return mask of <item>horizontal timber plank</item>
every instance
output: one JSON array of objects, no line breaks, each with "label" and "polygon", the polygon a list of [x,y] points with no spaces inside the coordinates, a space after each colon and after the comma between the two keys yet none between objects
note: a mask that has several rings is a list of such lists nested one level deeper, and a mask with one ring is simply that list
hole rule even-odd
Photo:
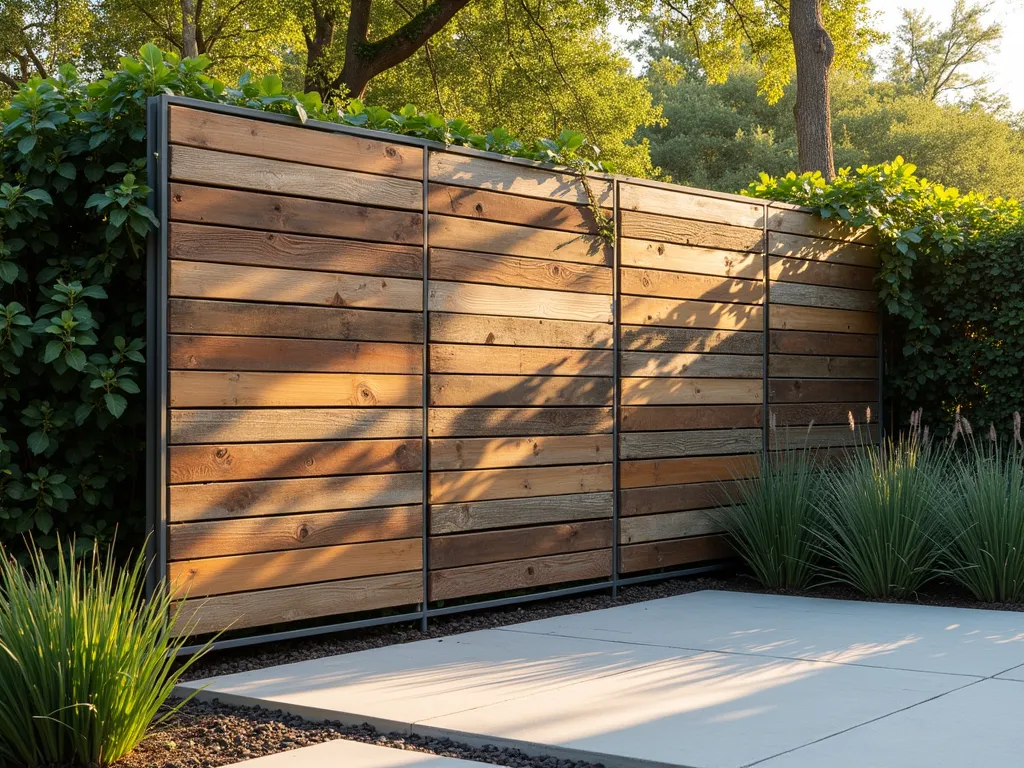
[{"label": "horizontal timber plank", "polygon": [[544,319],[491,316],[477,316],[439,312],[431,312],[430,336],[431,342],[534,347],[546,347],[582,349],[612,349],[613,326],[609,323],[592,323]]},{"label": "horizontal timber plank", "polygon": [[251,518],[282,514],[364,508],[378,506],[397,506],[422,503],[421,473],[402,473],[382,475],[339,476],[170,486],[170,521],[175,522],[236,518]]},{"label": "horizontal timber plank", "polygon": [[435,470],[448,470],[592,463],[608,463],[613,459],[612,435],[603,434],[596,435],[520,437],[430,439],[430,469]]},{"label": "horizontal timber plank", "polygon": [[778,429],[789,425],[800,426],[811,424],[848,424],[851,414],[858,424],[866,421],[870,414],[871,420],[878,420],[877,402],[843,402],[838,403],[800,403],[784,404],[774,403],[769,406],[770,413],[774,414]]},{"label": "horizontal timber plank", "polygon": [[813,425],[803,428],[795,428],[787,430],[777,430],[772,443],[780,449],[819,449],[863,446],[878,442],[878,433],[877,424],[865,425],[862,419],[852,430],[849,425]]},{"label": "horizontal timber plank", "polygon": [[319,235],[389,243],[422,244],[422,213],[374,208],[357,205],[176,183],[171,183],[169,199],[171,220],[311,235]]},{"label": "horizontal timber plank", "polygon": [[431,538],[429,561],[431,570],[435,570],[600,549],[612,547],[613,525],[611,520],[598,521],[568,523],[525,528],[458,534]]},{"label": "horizontal timber plank", "polygon": [[858,290],[793,283],[779,283],[773,282],[769,289],[772,303],[811,307],[831,308],[864,311],[874,311],[877,307],[877,293],[873,291]]},{"label": "horizontal timber plank", "polygon": [[173,561],[273,551],[300,549],[383,540],[414,539],[422,534],[422,505],[355,510],[177,524],[170,526],[168,532],[169,558]]},{"label": "horizontal timber plank", "polygon": [[760,330],[755,332],[688,328],[673,328],[639,325],[622,325],[621,330],[621,340],[622,348],[628,350],[647,350],[653,352],[676,352],[761,355],[763,350],[762,334]]},{"label": "horizontal timber plank", "polygon": [[170,259],[213,262],[246,266],[273,267],[418,279],[422,278],[422,247],[320,237],[310,237],[294,234],[174,222],[169,226],[168,255]]},{"label": "horizontal timber plank", "polygon": [[771,353],[806,355],[826,355],[875,357],[878,353],[878,336],[874,334],[856,334],[804,331],[780,331],[776,330],[769,333],[769,349]]},{"label": "horizontal timber plank", "polygon": [[612,405],[613,382],[610,377],[562,376],[485,376],[436,374],[431,376],[429,383],[431,406],[442,407],[462,406],[489,407],[530,406],[583,406]]},{"label": "horizontal timber plank", "polygon": [[611,549],[573,553],[436,571],[430,574],[429,600],[445,600],[469,596],[484,595],[511,590],[518,590],[561,583],[583,581],[611,577]]},{"label": "horizontal timber plank", "polygon": [[608,491],[612,489],[612,468],[610,464],[588,464],[575,466],[535,467],[454,471],[431,473],[429,487],[429,504],[442,504],[495,499],[513,499]]},{"label": "horizontal timber plank", "polygon": [[743,489],[740,482],[730,480],[716,482],[681,484],[642,488],[630,488],[620,492],[621,503],[620,514],[625,517],[691,510],[707,509],[730,504],[742,498]]},{"label": "horizontal timber plank", "polygon": [[817,262],[824,262],[876,269],[880,262],[877,251],[873,246],[812,237],[807,237],[796,234],[769,232],[768,241],[768,252],[772,255]]},{"label": "horizontal timber plank", "polygon": [[665,405],[753,404],[762,402],[762,385],[760,379],[679,379],[657,378],[623,378],[620,385],[621,404],[626,406]]},{"label": "horizontal timber plank", "polygon": [[769,403],[815,403],[877,402],[878,394],[878,380],[843,381],[837,380],[789,379],[769,379]]},{"label": "horizontal timber plank", "polygon": [[172,105],[169,111],[169,139],[171,143],[260,157],[274,158],[315,165],[414,179],[423,179],[423,148],[382,141],[370,138],[322,131],[299,125],[284,125],[260,119],[250,119]]},{"label": "horizontal timber plank", "polygon": [[298,406],[307,407],[356,406],[363,407],[386,406],[419,406],[422,402],[422,381],[419,375],[324,373],[278,373],[199,371],[171,371],[169,377],[169,407],[174,408],[232,407],[281,407]]},{"label": "horizontal timber plank", "polygon": [[620,544],[635,544],[661,540],[719,533],[723,531],[722,523],[705,510],[686,510],[682,511],[624,518],[620,523]]},{"label": "horizontal timber plank", "polygon": [[249,300],[337,307],[349,307],[417,311],[422,310],[422,282],[415,280],[270,268],[236,266],[201,262],[171,261],[169,295],[177,297],[208,299]]},{"label": "horizontal timber plank", "polygon": [[405,573],[346,580],[252,592],[244,592],[175,604],[174,633],[181,635],[200,635],[218,632],[229,626],[234,630],[299,621],[347,613],[356,613],[417,604],[423,600],[422,572],[415,571]]},{"label": "horizontal timber plank", "polygon": [[410,439],[350,440],[342,441],[225,444],[187,446],[169,445],[169,476],[171,484],[352,474],[376,474],[419,471],[422,467],[422,440]]},{"label": "horizontal timber plank", "polygon": [[843,379],[874,378],[878,377],[878,360],[870,357],[835,357],[811,355],[769,355],[769,375],[773,377],[800,378],[839,378]]},{"label": "horizontal timber plank", "polygon": [[759,457],[755,455],[671,458],[621,462],[620,467],[620,487],[626,489],[630,488],[724,481],[756,476],[759,472]]},{"label": "horizontal timber plank", "polygon": [[248,156],[184,146],[171,146],[169,174],[174,181],[352,203],[410,210],[423,210],[423,188],[419,181],[323,167],[315,167],[276,159]]},{"label": "horizontal timber plank", "polygon": [[763,308],[758,306],[700,301],[622,296],[621,322],[627,324],[704,328],[730,330],[763,330]]},{"label": "horizontal timber plank", "polygon": [[506,346],[458,344],[453,345],[435,344],[430,346],[430,370],[434,373],[529,375],[569,375],[612,376],[614,359],[611,350],[583,350],[556,348],[504,347]]},{"label": "horizontal timber plank", "polygon": [[873,290],[876,272],[875,267],[864,267],[810,260],[777,256],[769,256],[769,278],[775,281],[847,288],[862,290]]},{"label": "horizontal timber plank", "polygon": [[855,242],[870,246],[877,241],[877,236],[873,228],[865,226],[857,229],[847,226],[843,219],[823,218],[810,211],[800,210],[783,203],[769,204],[767,229],[774,232],[787,233],[816,238],[827,238],[835,240]]},{"label": "horizontal timber plank", "polygon": [[519,436],[566,435],[608,433],[612,432],[612,408],[552,408],[430,408],[428,422],[428,434],[432,437]]},{"label": "horizontal timber plank", "polygon": [[620,573],[632,573],[663,568],[683,566],[734,557],[735,553],[724,536],[713,535],[625,546],[619,550]]},{"label": "horizontal timber plank", "polygon": [[371,343],[359,341],[336,341],[309,339],[289,339],[285,341],[273,338],[175,334],[168,337],[168,367],[173,370],[226,370],[322,373],[348,372],[353,373],[422,374],[423,345],[415,344]]},{"label": "horizontal timber plank", "polygon": [[769,317],[770,328],[779,330],[820,331],[843,333],[873,334],[878,332],[878,315],[874,312],[867,312],[809,307],[781,305],[773,305]]},{"label": "horizontal timber plank", "polygon": [[761,449],[763,436],[761,429],[725,429],[719,430],[659,431],[653,432],[631,432],[620,435],[619,457],[626,460],[695,456],[722,455],[755,452]]},{"label": "horizontal timber plank", "polygon": [[760,427],[762,423],[762,405],[683,406],[625,406],[620,409],[621,429],[625,432],[668,430],[747,428]]},{"label": "horizontal timber plank", "polygon": [[422,413],[420,409],[341,408],[337,409],[289,408],[285,409],[211,409],[186,410],[177,409],[170,412],[169,440],[170,444],[327,440],[410,437],[422,435]]},{"label": "horizontal timber plank", "polygon": [[620,375],[625,376],[723,378],[760,378],[762,374],[762,357],[751,355],[732,355],[648,352],[622,352],[620,356]]},{"label": "horizontal timber plank", "polygon": [[622,209],[731,225],[759,228],[763,227],[765,218],[765,204],[753,202],[748,203],[700,195],[688,192],[624,183],[619,187],[619,204]]},{"label": "horizontal timber plank", "polygon": [[764,241],[762,229],[726,225],[702,221],[675,218],[633,211],[623,210],[620,214],[620,230],[622,237],[652,241],[664,241],[681,245],[709,247],[713,248],[761,253]]},{"label": "horizontal timber plank", "polygon": [[608,267],[532,258],[433,248],[430,255],[430,279],[478,283],[574,292],[611,294],[612,284],[612,270]]},{"label": "horizontal timber plank", "polygon": [[[586,189],[577,176],[519,164],[466,156],[453,153],[432,151],[429,157],[429,175],[430,181],[557,201],[587,205],[591,201]],[[598,178],[591,178],[590,184],[596,199],[600,205],[610,207],[612,203],[612,182]]]},{"label": "horizontal timber plank", "polygon": [[171,298],[168,302],[169,330],[173,333],[198,334],[219,334],[235,337],[303,338],[333,340],[354,340],[384,342],[421,343],[423,336],[423,319],[420,313],[327,307],[318,307],[226,301],[215,301]]},{"label": "horizontal timber plank", "polygon": [[597,223],[589,207],[546,199],[508,194],[504,192],[442,184],[431,182],[428,190],[429,212],[435,213],[542,228],[590,234],[597,234]]},{"label": "horizontal timber plank", "polygon": [[621,237],[620,242],[620,259],[623,267],[651,268],[660,270],[728,277],[760,280],[764,276],[761,253],[748,253]]},{"label": "horizontal timber plank", "polygon": [[556,291],[450,282],[431,281],[429,287],[429,309],[433,312],[450,312],[468,314],[526,317],[604,323],[612,323],[612,296],[593,294],[578,294]]},{"label": "horizontal timber plank", "polygon": [[430,531],[432,536],[478,530],[486,530],[519,526],[594,519],[599,518],[611,518],[613,514],[613,495],[607,492],[597,492],[532,498],[479,501],[450,504],[435,504],[430,509]]},{"label": "horizontal timber plank", "polygon": [[667,298],[693,299],[709,301],[757,304],[763,303],[763,285],[761,281],[728,278],[649,269],[622,268],[620,277],[622,293],[643,296],[653,296]]},{"label": "horizontal timber plank", "polygon": [[537,258],[566,262],[608,266],[612,266],[612,249],[600,236],[535,228],[497,222],[474,220],[436,214],[429,214],[429,244],[435,248],[449,248],[488,253]]}]

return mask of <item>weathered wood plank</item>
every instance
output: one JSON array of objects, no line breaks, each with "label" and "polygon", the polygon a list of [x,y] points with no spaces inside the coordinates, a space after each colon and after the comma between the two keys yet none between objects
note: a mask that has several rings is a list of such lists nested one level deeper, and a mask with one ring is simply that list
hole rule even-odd
[{"label": "weathered wood plank", "polygon": [[798,283],[773,282],[769,289],[772,303],[801,306],[866,311],[874,311],[877,307],[877,294],[873,291],[855,290],[843,288],[828,287]]},{"label": "weathered wood plank", "polygon": [[762,423],[762,405],[684,406],[627,406],[620,408],[621,428],[624,432],[668,430],[744,428],[760,427]]},{"label": "weathered wood plank", "polygon": [[373,208],[357,205],[176,183],[171,183],[169,196],[170,216],[172,220],[312,235],[320,235],[391,243],[422,244],[422,213]]},{"label": "weathered wood plank", "polygon": [[611,405],[613,388],[611,377],[555,376],[483,376],[436,374],[430,378],[430,405],[440,407],[465,406],[488,407],[529,406],[580,406]]},{"label": "weathered wood plank", "polygon": [[249,119],[172,105],[169,112],[169,139],[171,143],[260,157],[275,158],[314,165],[422,180],[422,148],[386,142],[370,138],[346,135],[316,130],[302,125],[284,125],[259,119]]},{"label": "weathered wood plank", "polygon": [[878,338],[876,334],[864,335],[842,333],[789,331],[772,331],[769,336],[769,352],[784,354],[858,356],[876,357],[878,351]]},{"label": "weathered wood plank", "polygon": [[[478,189],[441,184],[431,182],[428,190],[429,212],[541,228],[554,229],[589,234],[597,234],[597,223],[590,209],[581,205]],[[605,214],[611,216],[611,210]]]},{"label": "weathered wood plank", "polygon": [[435,373],[526,375],[569,375],[612,376],[614,359],[611,350],[580,350],[557,348],[507,347],[503,346],[458,344],[454,345],[435,344],[430,346],[430,370]]},{"label": "weathered wood plank", "polygon": [[416,406],[422,404],[422,384],[420,376],[378,374],[318,373],[272,373],[205,371],[171,371],[169,375],[169,407],[174,408],[232,407],[267,407]]},{"label": "weathered wood plank", "polygon": [[213,262],[249,266],[272,267],[422,279],[422,247],[319,237],[309,237],[293,234],[174,222],[169,227],[168,255],[170,259]]},{"label": "weathered wood plank", "polygon": [[430,279],[477,283],[573,292],[610,294],[612,287],[612,270],[606,267],[557,261],[540,258],[531,258],[432,248],[430,258]]},{"label": "weathered wood plank", "polygon": [[810,262],[823,262],[861,267],[876,270],[880,262],[876,249],[872,246],[786,233],[769,232],[768,241],[768,252],[772,255],[804,260]]},{"label": "weathered wood plank", "polygon": [[459,249],[477,252],[549,259],[558,261],[607,266],[612,266],[612,249],[600,236],[533,228],[497,222],[473,220],[435,214],[429,214],[429,239],[431,247]]},{"label": "weathered wood plank", "polygon": [[788,425],[827,424],[847,424],[852,413],[857,423],[863,423],[870,413],[872,421],[878,420],[878,402],[849,402],[847,403],[815,403],[773,404],[769,406],[769,412],[775,416],[777,428],[783,428]]},{"label": "weathered wood plank", "polygon": [[722,481],[718,482],[681,484],[654,487],[626,489],[620,492],[621,503],[620,514],[625,517],[691,510],[699,510],[729,505],[742,498],[742,487],[737,481]]},{"label": "weathered wood plank", "polygon": [[762,357],[751,355],[736,355],[642,352],[622,352],[620,356],[620,376],[724,378],[760,378],[762,374]]},{"label": "weathered wood plank", "polygon": [[341,476],[185,485],[170,486],[170,522],[183,522],[233,518],[253,518],[281,514],[351,509],[379,506],[397,506],[422,503],[421,473],[402,473],[383,475]]},{"label": "weathered wood plank", "polygon": [[604,433],[612,431],[612,408],[580,408],[430,408],[427,433],[432,437],[519,436],[566,435]]},{"label": "weathered wood plank", "polygon": [[519,499],[508,499],[437,505],[430,507],[431,522],[430,529],[432,535],[456,533],[467,531],[496,529],[516,526],[606,518],[611,518],[613,514],[613,497],[611,493],[604,492]]},{"label": "weathered wood plank", "polygon": [[621,322],[627,324],[652,325],[675,327],[690,327],[732,330],[763,330],[763,310],[761,306],[698,301],[622,296]]},{"label": "weathered wood plank", "polygon": [[613,455],[612,435],[603,434],[596,435],[524,437],[430,439],[430,469],[435,470],[452,470],[528,466],[595,463],[606,463],[612,461]]},{"label": "weathered wood plank", "polygon": [[873,228],[865,227],[855,230],[847,226],[843,220],[834,218],[829,219],[823,218],[810,211],[800,210],[784,203],[773,203],[769,205],[767,228],[774,231],[799,235],[815,238],[829,238],[835,240],[856,242],[869,245],[878,241]]},{"label": "weathered wood plank", "polygon": [[739,251],[762,252],[764,239],[762,229],[726,225],[694,220],[673,218],[653,214],[624,210],[620,212],[620,230],[622,237],[652,241],[665,241],[682,245],[707,247]]},{"label": "weathered wood plank", "polygon": [[429,309],[433,312],[450,312],[468,314],[527,317],[605,323],[612,323],[612,300],[610,296],[594,294],[577,294],[562,292],[511,287],[430,281],[429,290]]},{"label": "weathered wood plank", "polygon": [[202,522],[176,524],[169,527],[168,537],[170,561],[318,547],[395,539],[414,539],[422,534],[422,506],[411,506]]},{"label": "weathered wood plank", "polygon": [[272,338],[195,335],[169,335],[168,340],[168,365],[170,369],[197,370],[286,371],[313,373],[337,372],[422,374],[422,345],[300,339],[281,340]]},{"label": "weathered wood plank", "polygon": [[168,301],[169,328],[172,333],[215,334],[237,337],[265,337],[338,340],[343,339],[383,342],[422,343],[423,333],[422,315],[418,313],[339,308],[265,304],[228,301],[211,301],[173,298]]},{"label": "weathered wood plank", "polygon": [[715,404],[752,404],[762,402],[762,385],[760,380],[732,379],[678,379],[656,378],[623,378],[620,387],[622,405],[692,405]]},{"label": "weathered wood plank", "polygon": [[734,557],[735,553],[724,536],[712,535],[692,538],[625,546],[619,550],[620,573],[629,573],[697,563]]},{"label": "weathered wood plank", "polygon": [[651,268],[660,270],[749,279],[763,279],[762,257],[760,253],[755,254],[690,246],[621,237],[620,242],[620,259],[623,267]]},{"label": "weathered wood plank", "polygon": [[169,476],[171,484],[319,476],[345,474],[376,474],[418,471],[422,466],[422,448],[420,439],[380,439],[371,440],[229,444],[186,446],[175,445],[169,446]]},{"label": "weathered wood plank", "polygon": [[806,355],[769,355],[769,375],[773,377],[798,378],[839,378],[843,379],[874,378],[878,377],[878,360],[868,357],[839,357]]},{"label": "weathered wood plank", "polygon": [[258,409],[174,410],[170,412],[170,427],[169,440],[170,444],[284,441],[299,441],[410,437],[420,436],[422,431],[422,412],[418,409],[310,409]]},{"label": "weathered wood plank", "polygon": [[826,309],[773,304],[769,317],[770,327],[777,330],[820,331],[843,333],[876,334],[878,330],[878,314],[873,312],[864,312],[835,309]]},{"label": "weathered wood plank", "polygon": [[411,210],[423,210],[423,188],[419,181],[323,167],[315,167],[281,160],[219,152],[185,146],[171,146],[169,174],[174,181],[330,200],[342,202]]},{"label": "weathered wood plank", "polygon": [[404,279],[240,266],[198,262],[171,261],[169,294],[174,297],[262,301],[338,307],[351,307],[417,311],[422,310],[422,282]]},{"label": "weathered wood plank", "polygon": [[532,467],[441,472],[431,473],[429,489],[431,505],[507,498],[512,499],[608,491],[612,489],[612,469],[610,464],[561,467]]},{"label": "weathered wood plank", "polygon": [[682,511],[624,518],[620,524],[620,544],[635,544],[661,540],[719,533],[723,531],[722,524],[705,510],[686,510]]},{"label": "weathered wood plank", "polygon": [[628,460],[692,456],[725,455],[759,451],[762,446],[763,435],[761,429],[725,429],[718,430],[663,431],[651,432],[631,432],[620,435],[620,458]]},{"label": "weathered wood plank", "polygon": [[468,533],[430,538],[430,569],[434,570],[600,549],[612,546],[613,525],[611,520],[570,523],[504,530]]},{"label": "weathered wood plank", "polygon": [[738,279],[647,269],[622,268],[621,273],[621,293],[650,297],[674,298],[724,302],[759,304],[763,303],[763,285],[761,281]]},{"label": "weathered wood plank", "polygon": [[525,589],[559,583],[591,580],[611,576],[611,553],[609,549],[518,560],[511,562],[486,564],[431,572],[430,577],[430,600],[444,600],[473,595],[483,595],[511,590]]},{"label": "weathered wood plank", "polygon": [[786,430],[776,430],[773,441],[781,449],[815,449],[863,446],[878,442],[878,433],[877,424],[865,425],[861,420],[852,430],[849,425],[817,425],[801,428],[797,427]]},{"label": "weathered wood plank", "polygon": [[430,337],[432,342],[534,347],[553,347],[561,349],[610,349],[612,345],[613,326],[607,323],[593,323],[512,317],[477,316],[435,312],[431,314]]},{"label": "weathered wood plank", "polygon": [[769,379],[769,403],[808,403],[819,402],[823,403],[870,402],[877,402],[878,390],[878,380],[839,381],[804,379]]},{"label": "weathered wood plank", "polygon": [[759,472],[759,457],[755,455],[736,456],[694,457],[628,461],[620,463],[620,487],[624,489],[641,487],[724,481],[756,476]]},{"label": "weathered wood plank", "polygon": [[734,201],[687,192],[627,183],[619,186],[619,202],[621,209],[710,222],[754,228],[760,228],[764,225],[765,209],[764,203]]},{"label": "weathered wood plank", "polygon": [[848,288],[862,290],[874,290],[876,268],[853,266],[843,264],[777,256],[769,256],[769,271],[770,279],[777,281]]},{"label": "weathered wood plank", "polygon": [[762,331],[751,332],[708,329],[672,328],[650,326],[622,325],[621,330],[621,340],[622,348],[628,350],[648,350],[654,352],[674,352],[697,353],[741,354],[762,355]]}]

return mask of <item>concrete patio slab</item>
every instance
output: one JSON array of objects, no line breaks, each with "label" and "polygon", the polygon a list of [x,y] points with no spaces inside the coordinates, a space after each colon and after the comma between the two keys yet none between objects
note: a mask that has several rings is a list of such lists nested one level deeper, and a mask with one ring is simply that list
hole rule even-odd
[{"label": "concrete patio slab", "polygon": [[337,739],[315,745],[291,750],[231,765],[225,768],[318,768],[404,768],[481,768],[482,763],[342,739]]}]

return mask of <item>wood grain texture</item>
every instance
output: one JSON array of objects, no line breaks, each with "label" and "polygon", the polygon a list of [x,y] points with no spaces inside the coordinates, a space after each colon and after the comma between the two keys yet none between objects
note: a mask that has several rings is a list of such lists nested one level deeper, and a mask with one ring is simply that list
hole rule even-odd
[{"label": "wood grain texture", "polygon": [[432,437],[520,436],[565,435],[608,433],[612,432],[612,408],[580,408],[430,408],[427,433]]},{"label": "wood grain texture", "polygon": [[726,457],[692,457],[629,461],[620,463],[620,487],[624,489],[641,487],[726,481],[756,476],[759,472],[759,458],[755,454]]},{"label": "wood grain texture", "polygon": [[845,381],[798,379],[769,379],[769,403],[799,403],[803,402],[814,403],[877,402],[878,390],[878,380]]},{"label": "wood grain texture", "polygon": [[759,428],[762,423],[762,405],[681,406],[627,406],[620,408],[621,429],[625,432],[671,430],[745,428]]},{"label": "wood grain texture", "polygon": [[762,357],[751,355],[736,355],[642,352],[622,352],[620,356],[620,376],[664,377],[717,378],[760,378],[762,374]]},{"label": "wood grain texture", "polygon": [[181,522],[235,518],[252,518],[283,514],[417,504],[422,502],[421,473],[402,473],[398,474],[321,477],[170,486],[170,522]]},{"label": "wood grain texture", "polygon": [[875,358],[865,357],[838,357],[807,355],[769,355],[769,375],[773,377],[800,378],[832,378],[849,379],[864,378],[869,379],[878,377],[878,362]]},{"label": "wood grain texture", "polygon": [[607,323],[593,323],[512,317],[479,316],[434,312],[431,314],[430,337],[432,342],[531,347],[552,347],[562,349],[612,349],[612,325]]},{"label": "wood grain texture", "polygon": [[173,370],[236,371],[261,371],[327,373],[349,372],[353,373],[420,374],[423,368],[423,345],[298,339],[281,340],[272,338],[193,335],[169,335],[168,340],[168,367]]},{"label": "wood grain texture", "polygon": [[175,183],[170,186],[169,213],[171,220],[311,235],[318,235],[380,242],[418,245],[422,243],[422,213],[373,208],[357,205]]},{"label": "wood grain texture", "polygon": [[174,181],[345,202],[409,210],[423,210],[423,185],[418,181],[345,170],[317,167],[279,160],[214,151],[185,146],[171,146],[169,175]]},{"label": "wood grain texture", "polygon": [[622,296],[621,323],[629,324],[719,329],[728,330],[763,330],[763,309],[759,306],[699,301]]},{"label": "wood grain texture", "polygon": [[732,251],[683,245],[667,242],[653,241],[620,237],[620,259],[623,267],[651,268],[660,270],[759,280],[763,277],[763,266],[761,253],[741,253]]},{"label": "wood grain texture", "polygon": [[175,444],[207,443],[368,439],[373,438],[418,437],[422,432],[422,412],[418,409],[342,409],[290,408],[286,409],[204,409],[192,410],[176,409],[170,412],[169,443]]},{"label": "wood grain texture", "polygon": [[384,374],[223,372],[219,371],[171,371],[169,375],[169,404],[171,408],[236,407],[332,407],[419,406],[422,401],[422,377]]},{"label": "wood grain texture", "polygon": [[861,290],[874,290],[876,268],[870,267],[851,266],[843,264],[777,256],[769,256],[769,277],[776,281],[847,288]]},{"label": "wood grain texture", "polygon": [[611,294],[612,284],[612,269],[605,267],[586,264],[577,264],[540,258],[531,258],[433,248],[430,255],[430,279],[476,283],[587,293]]},{"label": "wood grain texture", "polygon": [[776,331],[771,332],[769,336],[769,348],[772,353],[804,355],[827,355],[876,357],[878,352],[878,337],[874,334],[854,334],[806,331]]},{"label": "wood grain texture", "polygon": [[844,288],[828,287],[798,283],[779,283],[773,282],[769,289],[772,303],[811,307],[843,309],[869,312],[877,309],[877,295],[874,291],[854,290]]},{"label": "wood grain texture", "polygon": [[431,505],[506,498],[511,499],[609,491],[612,487],[612,471],[610,463],[564,467],[532,467],[442,472],[431,473],[429,489]]},{"label": "wood grain texture", "polygon": [[597,223],[592,212],[586,206],[493,191],[435,183],[430,183],[428,194],[429,212],[476,219],[589,234],[597,234]]},{"label": "wood grain texture", "polygon": [[649,432],[631,432],[620,435],[619,453],[621,459],[644,459],[691,456],[725,455],[760,451],[763,437],[761,429],[725,429],[718,430],[663,431]]},{"label": "wood grain texture", "polygon": [[437,214],[429,214],[429,238],[431,247],[459,249],[487,253],[538,258],[567,262],[607,266],[612,266],[612,249],[600,236],[526,227],[504,223],[465,219]]},{"label": "wood grain texture", "polygon": [[878,240],[873,228],[864,227],[854,230],[839,218],[824,219],[810,211],[800,210],[796,207],[783,203],[770,203],[768,211],[767,228],[772,231],[800,235],[815,238],[827,238],[835,240],[855,242],[870,245]]},{"label": "wood grain texture", "polygon": [[772,255],[817,262],[823,262],[877,269],[880,263],[878,253],[873,246],[786,233],[769,232],[768,241],[768,252]]},{"label": "wood grain texture", "polygon": [[422,310],[422,282],[404,279],[239,266],[197,262],[171,261],[169,295],[177,297],[259,301],[340,307],[349,307],[417,311]]},{"label": "wood grain texture", "polygon": [[454,345],[435,344],[430,347],[430,371],[436,373],[527,375],[565,375],[612,376],[614,359],[611,350],[583,350],[552,348],[508,347],[503,346],[458,344]]},{"label": "wood grain texture", "polygon": [[172,333],[199,334],[217,334],[235,337],[262,337],[416,343],[423,339],[423,319],[421,313],[266,304],[228,301],[214,301],[172,298],[168,301],[169,329]]},{"label": "wood grain texture", "polygon": [[865,425],[861,419],[852,430],[849,425],[813,425],[803,428],[793,428],[789,430],[777,430],[776,444],[781,449],[801,449],[805,448],[818,449],[866,446],[878,442],[878,433],[877,424]]},{"label": "wood grain texture", "polygon": [[693,564],[734,557],[736,553],[723,536],[713,535],[625,546],[619,550],[620,573],[633,573],[662,568]]},{"label": "wood grain texture", "polygon": [[622,405],[631,406],[660,405],[754,404],[762,402],[762,385],[760,380],[730,379],[679,379],[657,378],[623,378],[620,387]]},{"label": "wood grain texture", "polygon": [[254,156],[273,158],[321,166],[366,172],[411,179],[422,179],[422,148],[368,138],[316,130],[303,125],[284,125],[259,119],[249,119],[172,105],[169,110],[169,139],[171,143]]},{"label": "wood grain texture", "polygon": [[720,482],[681,484],[653,487],[627,489],[620,492],[621,505],[620,515],[625,517],[691,510],[698,510],[726,506],[743,498],[743,489],[738,481],[722,481]]},{"label": "wood grain texture", "polygon": [[598,521],[569,523],[513,529],[459,534],[431,538],[429,562],[431,571],[442,569],[600,549],[612,547],[613,525],[611,520]]},{"label": "wood grain texture", "polygon": [[621,209],[754,228],[760,228],[764,225],[765,209],[764,203],[734,201],[687,192],[627,183],[619,186],[619,204]]},{"label": "wood grain texture", "polygon": [[529,406],[585,406],[612,405],[613,383],[611,377],[557,376],[483,376],[436,374],[431,376],[429,384],[431,406],[443,407],[462,406],[489,407]]},{"label": "wood grain texture", "polygon": [[763,349],[762,334],[760,330],[755,332],[706,329],[672,328],[638,325],[621,325],[621,347],[627,350],[646,350],[657,352],[711,353],[761,355]]},{"label": "wood grain texture", "polygon": [[430,439],[430,469],[435,470],[449,470],[593,463],[606,463],[613,460],[612,436],[605,434],[597,435],[481,438]]},{"label": "wood grain texture", "polygon": [[171,484],[352,474],[376,474],[419,471],[422,466],[422,447],[420,439],[378,439],[310,442],[254,443],[183,446],[175,445],[169,447],[169,478]]},{"label": "wood grain texture", "polygon": [[[585,188],[576,176],[518,164],[435,151],[429,154],[429,177],[431,182],[441,182],[452,185],[497,191],[515,195],[586,205],[590,200]],[[599,178],[591,178],[590,183],[597,201],[603,206],[612,206],[612,186],[610,182]]]},{"label": "wood grain texture", "polygon": [[774,330],[819,331],[842,333],[876,334],[878,330],[878,313],[782,305],[773,305],[769,317],[770,327]]},{"label": "wood grain texture", "polygon": [[682,245],[761,253],[764,241],[762,229],[726,225],[624,210],[620,212],[620,230],[622,237],[652,241],[662,241]]},{"label": "wood grain texture", "polygon": [[721,523],[705,510],[686,510],[682,511],[624,518],[620,524],[620,544],[635,544],[661,540],[719,533],[723,531]]},{"label": "wood grain texture", "polygon": [[610,296],[591,294],[578,294],[555,291],[449,282],[431,282],[429,288],[429,309],[433,312],[450,312],[468,314],[527,317],[605,323],[612,323],[612,300]]},{"label": "wood grain texture", "polygon": [[411,506],[292,515],[178,524],[170,526],[168,533],[169,559],[173,561],[284,550],[299,549],[385,540],[418,538],[422,533],[422,506]]},{"label": "wood grain texture", "polygon": [[761,281],[728,278],[649,269],[622,268],[620,277],[622,293],[648,297],[692,299],[708,301],[759,304],[763,303],[763,285]]},{"label": "wood grain texture", "polygon": [[431,600],[445,600],[474,595],[483,595],[512,590],[525,589],[558,583],[582,581],[608,577],[611,573],[611,549],[573,553],[436,571],[430,574],[430,588],[429,595]]},{"label": "wood grain texture", "polygon": [[430,530],[432,536],[478,530],[485,530],[527,525],[606,518],[611,518],[613,514],[613,497],[611,493],[599,492],[533,498],[496,500],[434,505],[430,508],[431,521]]},{"label": "wood grain texture", "polygon": [[800,403],[784,404],[774,403],[769,406],[769,413],[775,415],[776,423],[779,428],[790,425],[803,426],[813,423],[818,424],[848,424],[851,413],[857,423],[864,423],[869,417],[876,422],[878,418],[878,406],[877,402],[819,403]]}]

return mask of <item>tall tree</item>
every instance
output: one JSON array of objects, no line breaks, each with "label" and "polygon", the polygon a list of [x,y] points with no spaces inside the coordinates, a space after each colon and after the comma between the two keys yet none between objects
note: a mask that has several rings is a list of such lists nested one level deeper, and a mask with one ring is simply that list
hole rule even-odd
[{"label": "tall tree", "polygon": [[835,55],[835,45],[824,25],[822,13],[822,0],[790,0],[789,27],[795,55],[797,92],[794,109],[799,166],[800,172],[819,171],[830,181],[835,174],[832,138],[830,89],[829,82]]},{"label": "tall tree", "polygon": [[1,0],[0,5],[0,83],[13,90],[33,76],[46,77],[54,73],[57,65],[66,62],[80,64],[93,26],[94,19],[89,0]]}]

